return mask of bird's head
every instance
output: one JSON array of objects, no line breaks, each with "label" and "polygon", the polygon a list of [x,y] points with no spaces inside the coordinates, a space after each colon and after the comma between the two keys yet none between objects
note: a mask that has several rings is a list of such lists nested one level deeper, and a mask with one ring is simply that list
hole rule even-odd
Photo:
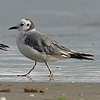
[{"label": "bird's head", "polygon": [[33,22],[31,20],[27,19],[21,19],[17,25],[9,28],[9,30],[16,29],[19,31],[27,32],[28,31],[35,29],[34,26]]}]

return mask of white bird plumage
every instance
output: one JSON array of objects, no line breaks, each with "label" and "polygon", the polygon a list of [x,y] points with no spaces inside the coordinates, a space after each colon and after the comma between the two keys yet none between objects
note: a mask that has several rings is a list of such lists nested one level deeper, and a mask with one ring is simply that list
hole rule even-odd
[{"label": "white bird plumage", "polygon": [[25,56],[30,59],[35,61],[35,65],[33,67],[27,74],[21,76],[28,76],[29,73],[30,75],[30,73],[35,67],[38,61],[39,62],[44,62],[48,68],[50,72],[50,79],[54,78],[53,77],[53,74],[48,64],[48,62],[52,62],[65,59],[72,58],[79,59],[94,60],[93,58],[89,58],[86,56],[94,56],[90,54],[87,54],[75,52],[66,48],[62,46],[58,43],[47,36],[41,33],[36,30],[34,25],[32,21],[28,19],[24,19],[20,20],[20,21],[17,26],[10,27],[9,30],[14,29],[16,29],[20,31],[17,35],[16,40],[17,45],[20,52]]}]

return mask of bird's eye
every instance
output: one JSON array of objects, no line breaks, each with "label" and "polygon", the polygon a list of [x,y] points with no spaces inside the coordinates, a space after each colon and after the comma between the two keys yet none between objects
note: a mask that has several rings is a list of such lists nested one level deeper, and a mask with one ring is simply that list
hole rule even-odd
[{"label": "bird's eye", "polygon": [[19,25],[21,26],[25,25],[23,24],[23,23]]},{"label": "bird's eye", "polygon": [[29,26],[29,24],[26,25]]}]

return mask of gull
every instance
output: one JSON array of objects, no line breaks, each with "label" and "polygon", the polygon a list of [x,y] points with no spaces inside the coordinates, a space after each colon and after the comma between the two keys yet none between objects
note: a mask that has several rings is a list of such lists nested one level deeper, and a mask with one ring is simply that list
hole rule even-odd
[{"label": "gull", "polygon": [[9,46],[4,44],[0,43],[0,50],[8,51],[7,50],[8,47],[9,49]]},{"label": "gull", "polygon": [[24,76],[28,77],[28,76],[32,71],[33,70],[35,69],[37,62],[40,62],[45,63],[45,64],[47,67],[50,73],[49,77],[51,78],[49,79],[53,79],[53,73],[50,68],[48,64],[48,63],[57,61],[71,58],[83,60],[83,59],[86,60],[95,60],[92,58],[90,58],[94,56],[92,54],[80,53],[66,48],[58,43],[54,40],[47,36],[36,30],[34,24],[31,20],[27,19],[21,19],[18,24],[14,26],[9,28],[9,30],[16,29],[20,32],[18,33],[17,34],[16,39],[16,43],[20,52],[26,57],[30,59],[35,61],[35,63],[31,70],[27,73],[23,75],[17,75],[20,76]]}]

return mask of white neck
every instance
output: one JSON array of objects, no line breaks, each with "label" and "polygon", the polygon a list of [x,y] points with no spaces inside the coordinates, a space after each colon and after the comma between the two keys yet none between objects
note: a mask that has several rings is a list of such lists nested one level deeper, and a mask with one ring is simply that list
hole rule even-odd
[{"label": "white neck", "polygon": [[35,29],[31,29],[33,30],[29,30],[28,32],[35,31],[37,30]]}]

